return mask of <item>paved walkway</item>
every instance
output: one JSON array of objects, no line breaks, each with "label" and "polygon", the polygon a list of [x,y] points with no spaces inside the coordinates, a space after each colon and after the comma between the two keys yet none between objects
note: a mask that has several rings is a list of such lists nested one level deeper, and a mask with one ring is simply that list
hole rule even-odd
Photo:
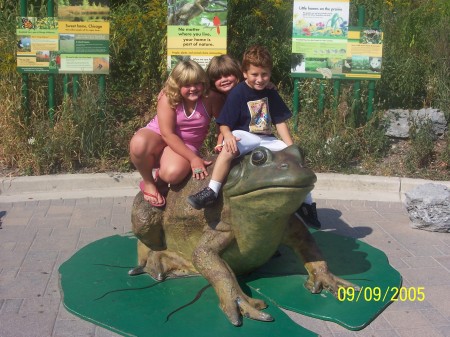
[{"label": "paved walkway", "polygon": [[[54,188],[53,195],[49,191],[46,196],[35,200],[40,194],[36,191],[30,195],[7,193],[3,187],[0,203],[0,337],[82,337],[89,336],[102,337],[118,335],[81,319],[69,313],[62,304],[58,283],[58,267],[82,247],[100,238],[131,231],[130,218],[131,207],[136,188],[120,196],[118,191],[107,193],[90,192],[91,197],[84,197],[76,193],[65,193]],[[325,230],[360,239],[385,252],[391,264],[402,274],[404,287],[413,288],[424,287],[425,301],[399,301],[392,304],[366,328],[357,332],[349,331],[335,324],[288,312],[290,317],[304,327],[324,337],[370,336],[379,337],[450,337],[450,234],[434,233],[409,228],[408,217],[400,200],[379,201],[351,200],[352,196],[359,197],[364,190],[353,191],[349,189],[342,198],[348,200],[326,199],[327,194],[320,190],[315,194],[319,215]],[[375,199],[374,194],[366,190],[367,199]],[[372,185],[373,190],[379,189],[379,185]],[[28,181],[29,189],[35,186]],[[331,189],[327,195],[334,195]]]}]

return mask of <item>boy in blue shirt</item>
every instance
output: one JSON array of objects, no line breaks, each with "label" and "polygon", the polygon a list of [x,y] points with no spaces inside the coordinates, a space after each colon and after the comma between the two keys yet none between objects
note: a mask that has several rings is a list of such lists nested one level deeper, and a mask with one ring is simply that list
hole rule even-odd
[{"label": "boy in blue shirt", "polygon": [[[293,115],[276,90],[268,89],[273,64],[271,55],[264,46],[252,46],[243,54],[242,69],[245,81],[239,83],[229,94],[219,116],[216,121],[220,126],[220,131],[224,137],[223,148],[217,158],[209,186],[197,193],[188,197],[188,203],[196,209],[201,209],[213,203],[216,199],[219,191],[229,172],[232,160],[237,157],[242,156],[250,152],[258,146],[263,146],[273,151],[280,151],[293,143],[286,121]],[[304,204],[296,211],[302,213],[302,208],[306,211],[311,219],[304,222],[313,227],[320,228],[320,223],[317,218],[317,213],[315,209],[315,203]],[[273,123],[281,140],[274,136],[272,130]],[[307,198],[312,199],[309,194]]]}]

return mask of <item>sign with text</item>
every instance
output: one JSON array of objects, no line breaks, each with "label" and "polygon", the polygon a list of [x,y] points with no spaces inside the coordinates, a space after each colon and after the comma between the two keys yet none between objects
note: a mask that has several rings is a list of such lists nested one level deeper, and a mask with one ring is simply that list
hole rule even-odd
[{"label": "sign with text", "polygon": [[382,45],[382,33],[378,30],[350,27],[348,26],[349,18],[349,0],[332,0],[326,1],[310,0],[306,1],[294,0],[293,17],[292,53],[291,72],[294,77],[342,78],[376,79],[381,77]]},{"label": "sign with text", "polygon": [[167,53],[167,65],[170,70],[177,62],[183,59],[191,59],[197,62],[205,68],[213,56],[225,54],[227,46],[227,28],[226,24],[227,16],[227,1],[189,0],[168,0]]},{"label": "sign with text", "polygon": [[343,67],[343,72],[347,78],[381,79],[382,50],[383,33],[378,29],[350,27],[348,36],[347,55]]},{"label": "sign with text", "polygon": [[109,74],[109,39],[110,25],[108,21],[109,13],[109,0],[101,0],[91,4],[87,3],[81,4],[80,1],[70,0],[67,5],[58,5],[58,17],[46,17],[42,18],[32,17],[20,17],[16,18],[17,50],[17,70],[22,73],[66,73]]},{"label": "sign with text", "polygon": [[57,72],[56,61],[58,46],[58,34],[57,27],[58,25],[57,18],[53,17],[38,18],[36,17],[18,17],[16,20],[16,37],[17,59],[17,70],[21,73],[48,73]]},{"label": "sign with text", "polygon": [[109,22],[72,22],[60,21],[59,25],[60,48],[59,50],[60,56],[59,73],[82,73],[105,74],[109,74]]},{"label": "sign with text", "polygon": [[63,5],[58,5],[58,13],[59,23],[58,27],[59,39],[59,54],[58,73],[64,73],[108,74],[110,69],[109,52],[109,35],[110,31],[109,14],[109,0],[85,1],[70,0]]}]

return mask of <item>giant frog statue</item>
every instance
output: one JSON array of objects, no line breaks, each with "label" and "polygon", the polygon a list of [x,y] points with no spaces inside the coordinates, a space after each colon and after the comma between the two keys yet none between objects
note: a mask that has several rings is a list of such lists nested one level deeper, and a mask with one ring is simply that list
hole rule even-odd
[{"label": "giant frog statue", "polygon": [[267,307],[264,301],[252,298],[245,294],[239,285],[236,276],[251,272],[262,265],[273,256],[280,244],[290,246],[303,261],[309,277],[304,285],[313,293],[320,293],[324,288],[336,296],[339,287],[358,287],[330,273],[328,268],[312,236],[302,222],[293,214],[298,209],[308,192],[312,190],[317,177],[311,170],[305,167],[300,149],[293,144],[282,151],[274,152],[262,147],[257,148],[234,165],[230,172],[222,194],[213,206],[199,211],[189,206],[186,200],[188,196],[204,187],[208,182],[189,179],[182,184],[169,188],[165,210],[154,208],[145,201],[141,192],[135,198],[132,213],[132,224],[134,233],[138,239],[138,266],[129,272],[131,276],[146,272],[154,278],[161,281],[169,277],[178,277],[199,274],[206,278],[213,287],[219,299],[221,308],[232,324],[238,326],[242,324],[242,316],[263,321],[272,321],[272,317],[261,310]]}]

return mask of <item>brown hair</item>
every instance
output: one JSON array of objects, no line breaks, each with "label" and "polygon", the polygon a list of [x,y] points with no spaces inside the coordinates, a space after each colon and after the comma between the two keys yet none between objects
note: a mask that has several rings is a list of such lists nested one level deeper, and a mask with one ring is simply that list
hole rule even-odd
[{"label": "brown hair", "polygon": [[186,61],[181,61],[174,67],[169,76],[165,84],[164,91],[169,100],[169,104],[173,107],[180,103],[182,99],[180,89],[183,86],[196,83],[203,83],[204,89],[201,95],[206,95],[209,88],[209,84],[207,76],[205,71],[199,64],[192,60],[184,60]]},{"label": "brown hair", "polygon": [[243,56],[242,65],[242,71],[245,72],[249,69],[250,65],[258,67],[268,68],[271,71],[273,67],[273,62],[272,57],[270,53],[266,47],[258,45],[255,45],[248,48],[245,52]]},{"label": "brown hair", "polygon": [[215,86],[214,82],[219,79],[223,76],[234,75],[240,82],[242,79],[242,72],[238,61],[226,54],[218,56],[214,56],[210,61],[206,70],[210,83],[210,87],[215,90]]}]

